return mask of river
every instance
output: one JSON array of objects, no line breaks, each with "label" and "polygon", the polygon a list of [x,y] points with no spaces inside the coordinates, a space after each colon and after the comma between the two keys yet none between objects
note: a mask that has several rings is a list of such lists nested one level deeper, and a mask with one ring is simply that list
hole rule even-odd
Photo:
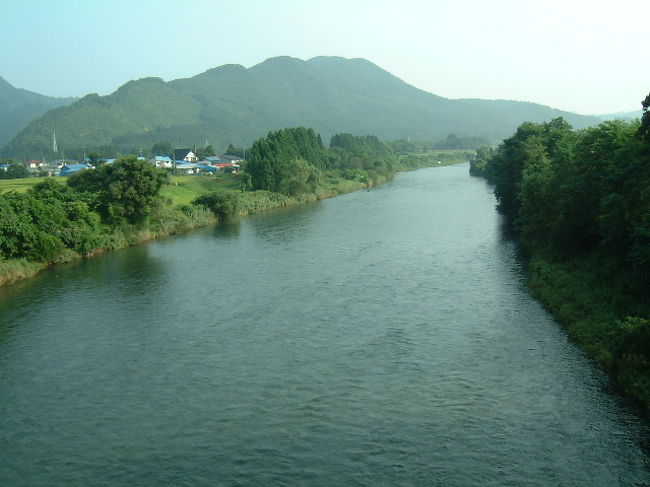
[{"label": "river", "polygon": [[525,289],[525,277],[513,245],[502,237],[491,189],[481,180],[469,177],[467,164],[402,173],[386,185],[311,204],[259,215],[46,270],[37,277],[0,290],[0,486],[479,486],[650,486],[649,427]]}]

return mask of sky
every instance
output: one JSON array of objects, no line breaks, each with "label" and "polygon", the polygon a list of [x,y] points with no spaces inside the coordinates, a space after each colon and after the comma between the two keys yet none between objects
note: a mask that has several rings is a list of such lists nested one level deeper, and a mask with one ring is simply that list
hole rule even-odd
[{"label": "sky", "polygon": [[321,55],[366,59],[416,87],[447,98],[503,99],[528,101],[583,114],[601,114],[641,110],[641,101],[650,91],[650,66],[645,55],[648,43],[647,0],[449,0],[182,0],[1,0],[0,15],[0,76],[16,87],[52,96],[82,96],[88,93],[109,94],[129,80],[155,75],[167,80],[194,76],[208,69],[232,63],[250,67],[272,57],[284,55],[306,60]]}]

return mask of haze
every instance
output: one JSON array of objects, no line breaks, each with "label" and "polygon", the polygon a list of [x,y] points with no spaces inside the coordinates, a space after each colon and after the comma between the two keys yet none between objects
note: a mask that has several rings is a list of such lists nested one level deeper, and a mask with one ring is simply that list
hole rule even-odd
[{"label": "haze", "polygon": [[650,90],[650,67],[643,58],[646,7],[642,1],[595,2],[569,1],[524,2],[511,0],[487,1],[349,1],[221,1],[193,0],[161,2],[150,0],[118,0],[107,2],[25,0],[0,5],[0,75],[15,86],[53,96],[81,96],[90,92],[108,94],[130,79],[157,75],[167,80],[193,76],[210,68],[233,62],[249,67],[273,56],[286,55],[304,59],[322,55],[365,58],[414,86],[444,97],[524,100],[585,114],[600,114],[641,109],[640,102]]}]

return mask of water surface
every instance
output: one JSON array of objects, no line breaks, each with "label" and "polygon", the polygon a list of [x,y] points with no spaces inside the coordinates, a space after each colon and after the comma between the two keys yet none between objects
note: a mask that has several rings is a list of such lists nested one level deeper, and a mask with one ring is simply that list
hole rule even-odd
[{"label": "water surface", "polygon": [[309,205],[272,212],[51,269],[31,280],[0,290],[0,486],[295,486],[635,486],[650,485],[650,461],[643,447],[649,432],[630,405],[611,392],[611,385],[526,291],[524,276],[513,245],[502,238],[490,187],[467,175],[467,166],[451,166],[401,174],[390,184]]}]

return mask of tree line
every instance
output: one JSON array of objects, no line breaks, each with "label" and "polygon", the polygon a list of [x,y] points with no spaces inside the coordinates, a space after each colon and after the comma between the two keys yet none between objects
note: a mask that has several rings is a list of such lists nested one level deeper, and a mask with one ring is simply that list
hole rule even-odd
[{"label": "tree line", "polygon": [[531,251],[542,251],[552,259],[565,259],[588,254],[602,265],[601,269],[609,280],[623,279],[631,292],[645,293],[650,282],[650,155],[649,131],[641,122],[610,121],[575,132],[567,122],[560,118],[542,124],[526,122],[519,127],[514,135],[503,142],[496,150],[481,149],[472,165],[472,173],[484,175],[494,183],[499,210],[524,246]]},{"label": "tree line", "polygon": [[362,179],[368,181],[375,181],[381,176],[387,177],[395,171],[397,158],[393,150],[373,135],[357,136],[349,134],[337,134],[332,136],[329,149],[324,147],[321,137],[312,128],[296,127],[269,132],[267,136],[254,142],[247,157],[246,172],[250,175],[251,189],[273,191],[291,195],[313,191],[325,174],[350,179]]},{"label": "tree line", "polygon": [[546,123],[523,123],[514,134],[495,149],[485,147],[478,151],[469,169],[473,175],[483,176],[493,183],[499,211],[527,257],[532,287],[558,319],[566,325],[569,333],[614,374],[623,389],[650,407],[650,215],[650,94],[643,102],[644,113],[641,121],[609,121],[576,132],[561,117]]}]

